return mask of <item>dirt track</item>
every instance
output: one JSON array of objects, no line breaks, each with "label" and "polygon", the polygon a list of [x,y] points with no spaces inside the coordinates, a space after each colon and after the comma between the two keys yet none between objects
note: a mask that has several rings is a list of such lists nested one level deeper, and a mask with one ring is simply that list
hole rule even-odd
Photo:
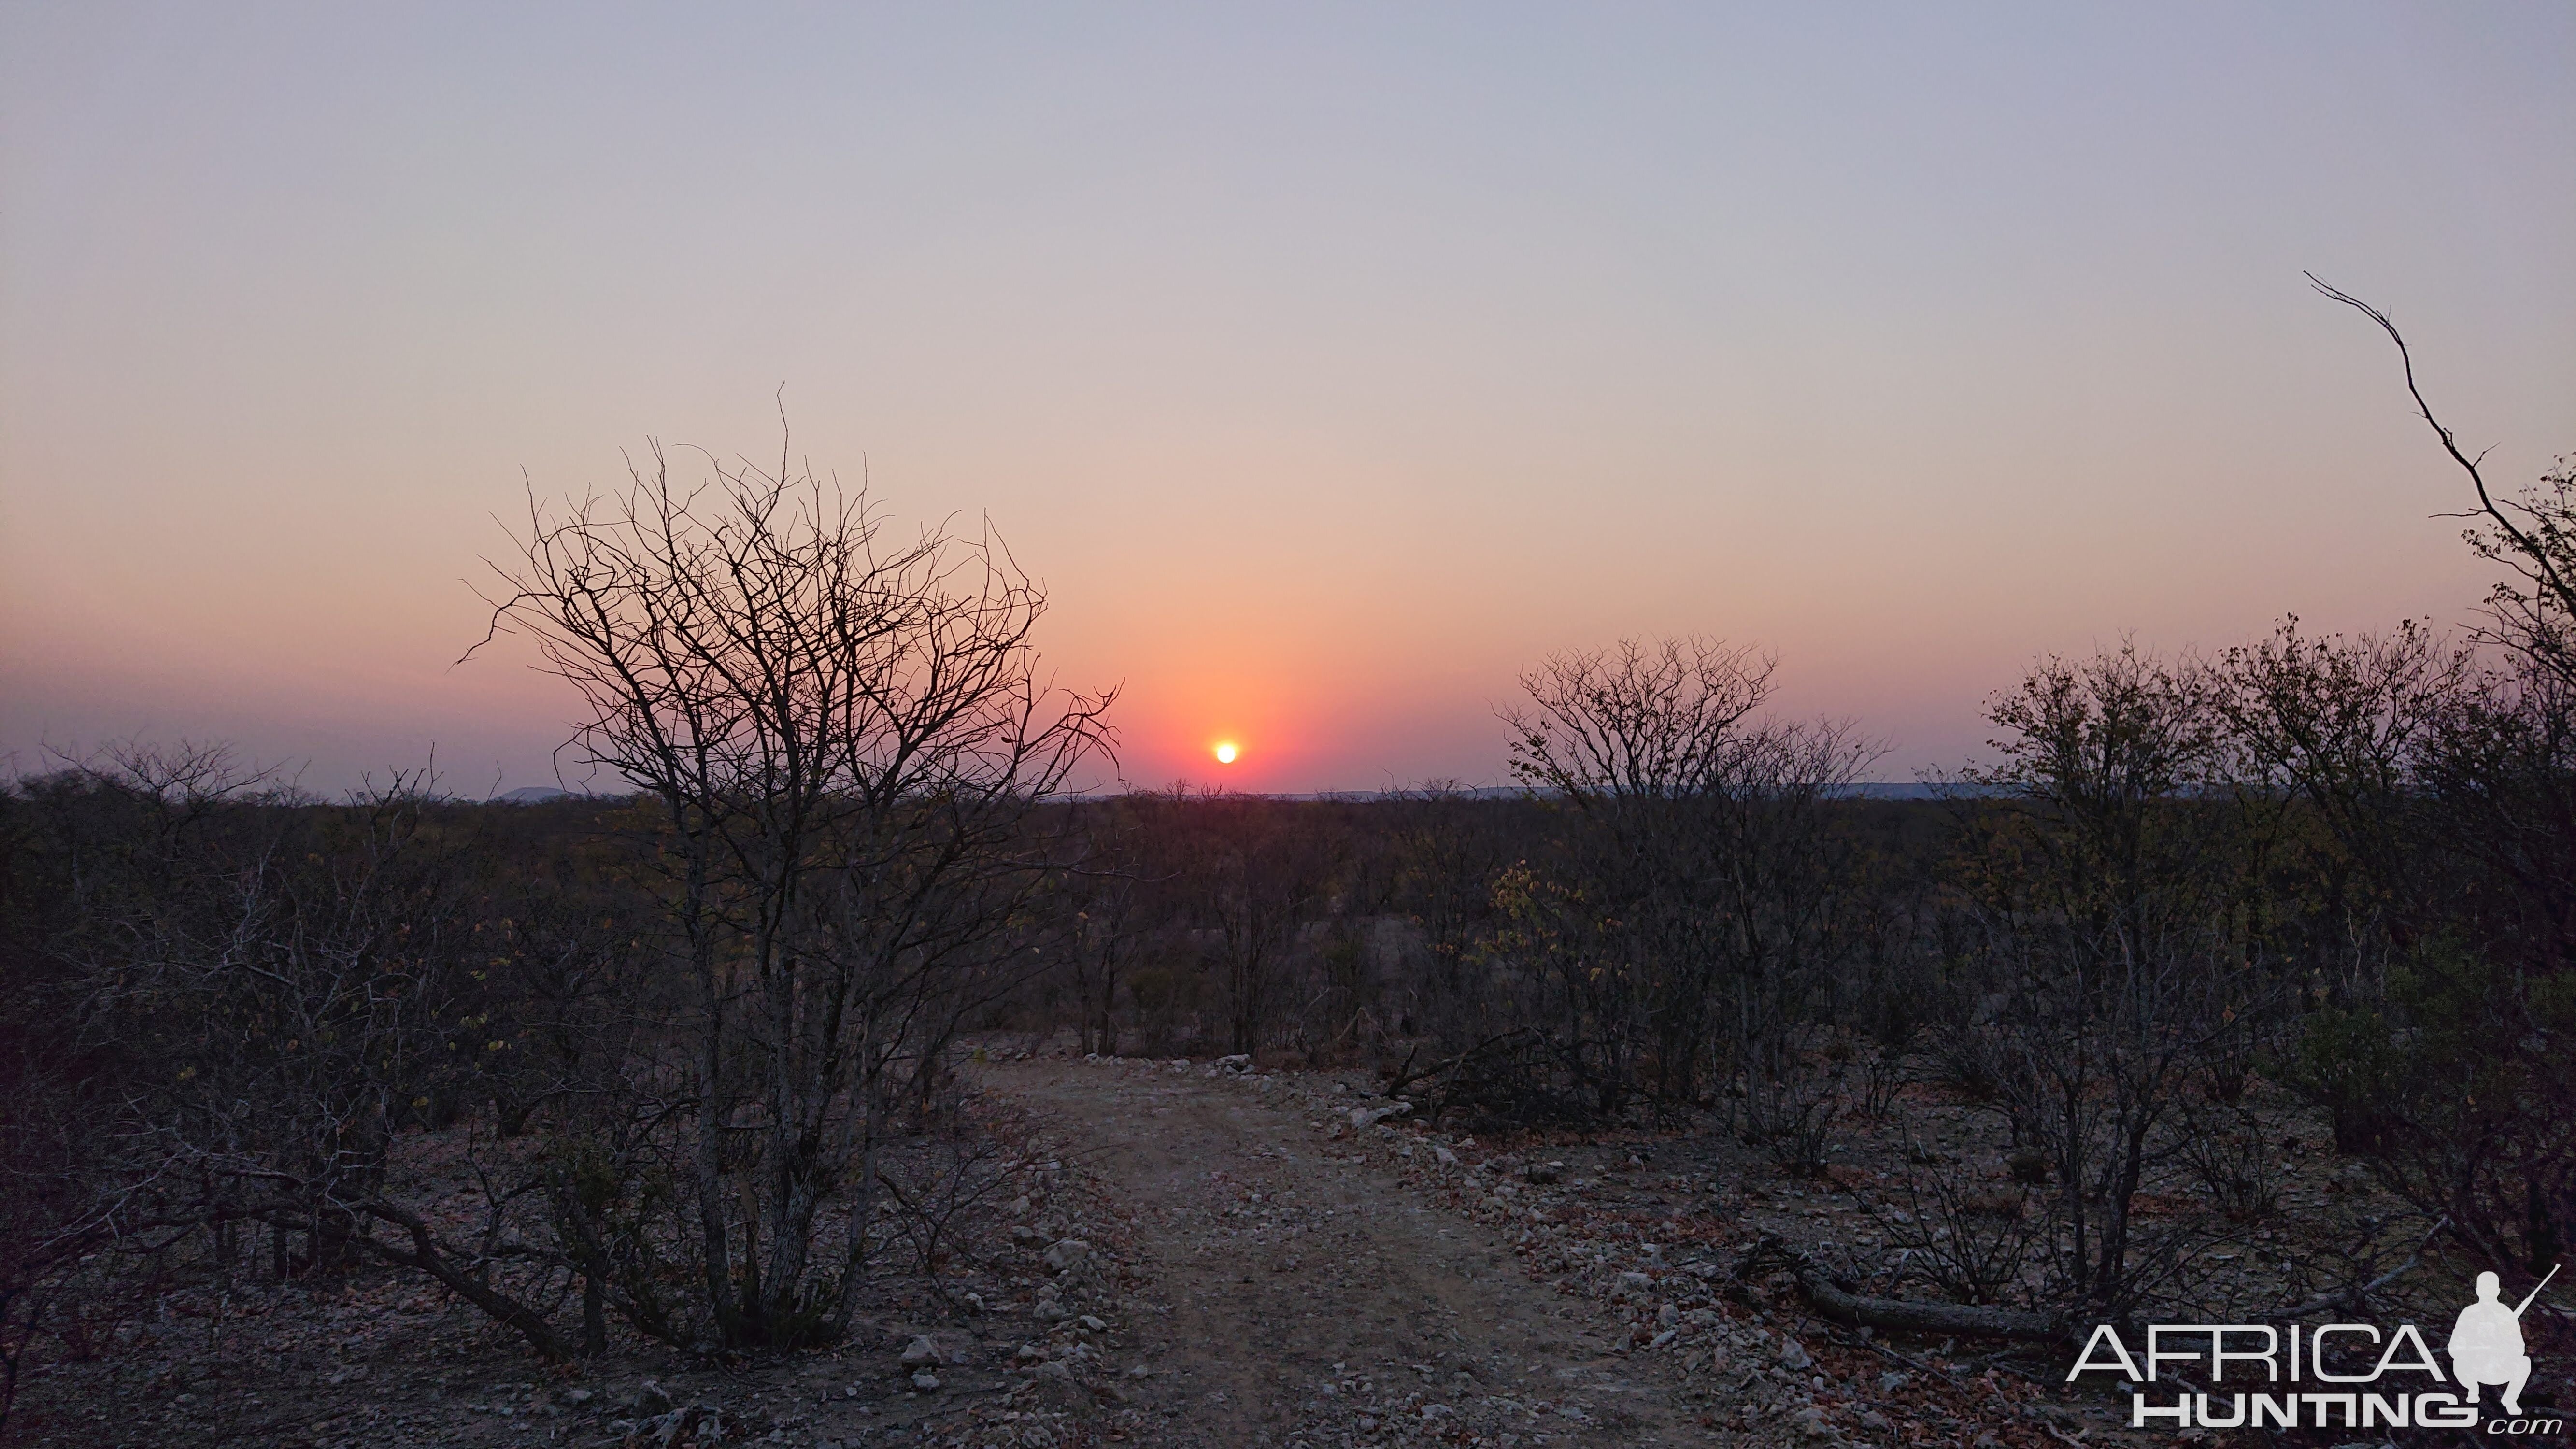
[{"label": "dirt track", "polygon": [[1416,1128],[1354,1077],[1053,1057],[970,1067],[989,1100],[1028,1108],[1031,1152],[1011,1167],[990,1239],[953,1266],[943,1294],[892,1281],[853,1341],[826,1351],[774,1357],[704,1355],[633,1342],[601,1358],[550,1368],[475,1311],[390,1275],[250,1290],[219,1323],[176,1315],[127,1352],[48,1367],[24,1400],[16,1434],[47,1449],[189,1446],[709,1449],[742,1441],[820,1449],[1262,1445],[1278,1449],[1512,1449],[1543,1445],[1951,1444],[2042,1448],[2080,1428],[2096,1446],[2121,1436],[2035,1386],[1830,1335],[1772,1287],[1738,1281],[1729,1265],[1744,1234],[1807,1222],[1821,1196],[1692,1159],[1689,1142],[1618,1134],[1556,1146],[1484,1144]]},{"label": "dirt track", "polygon": [[991,1066],[985,1088],[1045,1112],[1093,1151],[1088,1165],[1132,1218],[1134,1266],[1152,1280],[1151,1309],[1122,1324],[1123,1357],[1153,1367],[1138,1396],[1157,1424],[1147,1441],[1176,1445],[1335,1444],[1395,1436],[1478,1434],[1534,1442],[1613,1445],[1706,1442],[1706,1431],[1682,1426],[1653,1365],[1619,1356],[1555,1294],[1519,1273],[1498,1233],[1422,1200],[1360,1154],[1327,1139],[1314,1115],[1267,1103],[1250,1087],[1152,1066],[1055,1060]]}]

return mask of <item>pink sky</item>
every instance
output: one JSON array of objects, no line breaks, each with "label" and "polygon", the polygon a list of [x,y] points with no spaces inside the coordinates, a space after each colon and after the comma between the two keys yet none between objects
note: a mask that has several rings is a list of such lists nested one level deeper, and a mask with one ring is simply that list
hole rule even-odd
[{"label": "pink sky", "polygon": [[2460,498],[2367,324],[2305,290],[2306,267],[2396,314],[2449,421],[2517,482],[2576,445],[2576,15],[2560,5],[1821,10],[1715,19],[1692,8],[878,8],[844,11],[13,7],[0,14],[0,746],[18,762],[120,736],[226,738],[328,790],[430,754],[462,793],[548,781],[570,701],[506,650],[451,668],[482,627],[470,580],[522,495],[610,482],[645,437],[766,455],[782,381],[803,454],[873,488],[898,519],[988,514],[1056,600],[1042,642],[1065,681],[1123,685],[1124,779],[1216,778],[1210,743],[1243,742],[1230,784],[1287,791],[1502,779],[1496,706],[1540,654],[1630,635],[1697,631],[1778,650],[1785,708],[1855,716],[1890,745],[1883,777],[1960,763],[1979,747],[1978,704],[2040,652],[2236,642],[2292,610],[2324,630],[2463,618],[2485,581],[2439,512]]}]

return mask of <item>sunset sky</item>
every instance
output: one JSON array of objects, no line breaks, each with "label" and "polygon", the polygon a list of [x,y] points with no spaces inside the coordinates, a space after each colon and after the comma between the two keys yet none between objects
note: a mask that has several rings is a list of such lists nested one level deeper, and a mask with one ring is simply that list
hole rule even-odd
[{"label": "sunset sky", "polygon": [[896,519],[989,516],[1054,597],[1041,642],[1064,682],[1121,686],[1122,777],[1293,792],[1503,778],[1497,707],[1547,651],[1691,630],[1778,651],[1785,708],[1853,716],[1889,744],[1884,779],[1972,758],[1983,698],[2043,652],[2238,642],[2293,611],[2321,631],[2464,619],[2488,577],[2458,543],[2460,485],[2407,407],[2393,353],[2363,319],[2310,293],[2305,268],[2393,313],[2446,420],[2518,485],[2576,441],[2576,6],[1998,5],[153,6],[23,3],[0,8],[0,749],[16,769],[116,737],[225,739],[327,791],[431,755],[460,794],[549,782],[571,700],[509,648],[454,665],[484,621],[471,587],[524,497],[614,481],[648,438],[774,458],[781,385],[800,455],[872,490]]}]

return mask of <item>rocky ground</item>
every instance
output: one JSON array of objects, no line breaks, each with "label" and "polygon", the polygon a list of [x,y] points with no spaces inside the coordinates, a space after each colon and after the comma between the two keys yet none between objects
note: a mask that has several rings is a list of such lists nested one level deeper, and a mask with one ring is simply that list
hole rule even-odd
[{"label": "rocky ground", "polygon": [[1128,1250],[1158,1299],[1131,1321],[1119,1347],[1159,1370],[1140,1396],[1158,1418],[1139,1437],[1173,1445],[1561,1444],[2048,1443],[2075,1429],[2102,1443],[2103,1421],[2021,1379],[1903,1355],[1752,1302],[1728,1270],[1744,1224],[1712,1208],[1694,1174],[1652,1174],[1642,1140],[1514,1150],[1425,1130],[1354,1075],[1263,1074],[1232,1058],[1215,1064],[1136,1061],[1014,1063],[989,1069],[991,1088],[1081,1121],[1132,1216]]},{"label": "rocky ground", "polygon": [[1705,1136],[1482,1143],[1426,1129],[1355,1074],[1261,1072],[1243,1058],[1194,1063],[1055,1057],[991,1062],[972,1069],[981,1092],[1051,1126],[1044,1148],[1015,1161],[995,1256],[927,1291],[877,1304],[868,1334],[835,1352],[729,1365],[644,1349],[550,1373],[469,1311],[427,1292],[346,1286],[253,1292],[198,1321],[167,1310],[135,1346],[43,1368],[22,1397],[19,1436],[40,1445],[799,1445],[1267,1445],[1303,1449],[1369,1445],[1944,1444],[2122,1443],[2111,1407],[1958,1345],[1881,1343],[1813,1320],[1779,1284],[1737,1281],[1737,1253],[1760,1233],[1789,1234],[1822,1253],[1874,1233],[1890,1210],[1863,1159],[1801,1184]]}]

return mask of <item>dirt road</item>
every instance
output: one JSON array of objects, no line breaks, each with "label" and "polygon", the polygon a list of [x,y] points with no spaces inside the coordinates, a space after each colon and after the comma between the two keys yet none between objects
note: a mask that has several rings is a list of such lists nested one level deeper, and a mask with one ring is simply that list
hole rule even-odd
[{"label": "dirt road", "polygon": [[[770,1357],[710,1356],[637,1343],[577,1365],[548,1369],[488,1318],[391,1277],[279,1287],[231,1308],[218,1334],[180,1317],[128,1352],[49,1367],[21,1404],[24,1441],[45,1446],[223,1446],[702,1449],[745,1441],[807,1449],[1070,1449],[1075,1446],[1368,1448],[1922,1443],[1875,1409],[1916,1393],[1874,1355],[1833,1343],[1797,1316],[1730,1301],[1722,1219],[1705,1176],[1652,1165],[1657,1143],[1615,1140],[1508,1151],[1373,1119],[1393,1106],[1331,1076],[1056,1057],[969,1067],[988,1099],[1029,1109],[1032,1151],[1011,1163],[988,1241],[954,1265],[941,1293],[893,1282],[853,1341],[829,1351]],[[1996,1443],[1955,1404],[1912,1411],[1934,1442]]]},{"label": "dirt road", "polygon": [[1431,1202],[1331,1130],[1311,1095],[1154,1064],[1044,1060],[987,1067],[985,1090],[1043,1111],[1090,1151],[1087,1167],[1129,1216],[1135,1265],[1153,1284],[1120,1332],[1122,1360],[1150,1366],[1135,1395],[1150,1414],[1149,1442],[1174,1445],[1334,1445],[1404,1438],[1583,1445],[1705,1444],[1710,1435],[1677,1410],[1663,1363],[1611,1353],[1608,1324],[1520,1272],[1501,1234]]}]

